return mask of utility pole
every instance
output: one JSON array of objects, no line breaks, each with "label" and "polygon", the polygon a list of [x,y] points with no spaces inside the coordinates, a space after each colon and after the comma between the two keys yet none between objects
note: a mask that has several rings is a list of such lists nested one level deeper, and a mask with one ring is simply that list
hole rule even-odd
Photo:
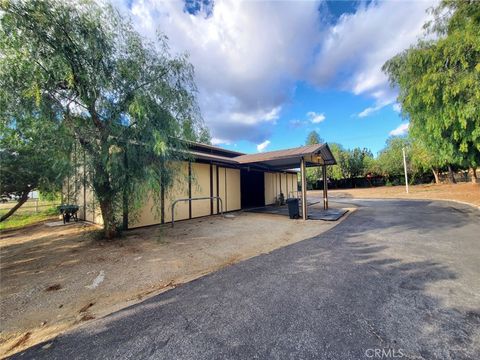
[{"label": "utility pole", "polygon": [[406,156],[405,151],[405,147],[402,147],[403,158],[404,168],[405,180],[406,192],[408,195],[409,191],[408,180],[407,169]]}]

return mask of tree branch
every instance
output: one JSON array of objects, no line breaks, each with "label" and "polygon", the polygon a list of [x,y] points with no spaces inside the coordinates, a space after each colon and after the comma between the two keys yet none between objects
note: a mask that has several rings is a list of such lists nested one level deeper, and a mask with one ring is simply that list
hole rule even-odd
[{"label": "tree branch", "polygon": [[28,195],[30,192],[30,187],[27,187],[23,192],[19,200],[15,206],[11,208],[8,212],[0,217],[0,222],[2,222],[9,218],[12,215],[28,200]]}]

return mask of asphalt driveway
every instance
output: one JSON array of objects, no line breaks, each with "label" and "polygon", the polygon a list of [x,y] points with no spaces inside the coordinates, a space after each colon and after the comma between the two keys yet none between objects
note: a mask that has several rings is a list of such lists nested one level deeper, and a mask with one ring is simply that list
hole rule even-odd
[{"label": "asphalt driveway", "polygon": [[368,359],[384,358],[433,359],[480,359],[480,211],[469,207],[446,202],[381,200],[373,201],[352,201],[360,207],[343,222],[327,233],[229,267],[89,324],[72,332],[18,354],[18,358],[79,359]]}]

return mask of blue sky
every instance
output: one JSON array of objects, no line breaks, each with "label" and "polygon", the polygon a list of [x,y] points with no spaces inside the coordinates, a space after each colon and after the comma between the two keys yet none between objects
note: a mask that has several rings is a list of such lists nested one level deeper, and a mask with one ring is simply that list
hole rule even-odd
[{"label": "blue sky", "polygon": [[[371,99],[354,95],[348,92],[328,89],[322,90],[317,89],[304,83],[300,83],[296,89],[295,94],[292,98],[290,103],[283,108],[282,113],[275,126],[270,126],[272,133],[268,138],[269,143],[266,150],[273,150],[304,145],[306,137],[310,131],[315,130],[326,143],[337,142],[347,148],[362,147],[367,147],[375,154],[384,146],[390,132],[404,122],[397,111],[393,110],[392,106],[382,108],[369,116],[361,118],[357,115],[372,104]],[[248,141],[241,141],[236,143],[223,146],[227,148],[247,152],[257,152],[256,145]],[[312,112],[325,119],[318,123],[312,122]]]},{"label": "blue sky", "polygon": [[423,33],[422,26],[429,16],[426,10],[436,4],[436,0],[414,1],[276,1],[202,0],[198,1],[114,0],[114,4],[131,18],[136,28],[147,38],[154,38],[157,30],[167,35],[172,54],[187,53],[195,69],[199,103],[203,117],[212,134],[214,144],[239,151],[250,153],[298,146],[304,144],[308,131],[315,130],[328,142],[337,142],[348,148],[366,147],[377,153],[391,134],[405,134],[408,122],[400,117],[395,89],[391,89],[381,67],[386,60],[416,42]]}]

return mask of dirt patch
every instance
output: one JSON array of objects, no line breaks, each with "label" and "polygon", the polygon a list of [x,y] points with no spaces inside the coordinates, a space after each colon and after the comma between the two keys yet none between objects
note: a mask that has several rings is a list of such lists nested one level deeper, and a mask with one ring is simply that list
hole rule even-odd
[{"label": "dirt patch", "polygon": [[31,334],[30,332],[26,332],[18,338],[8,350],[9,351],[11,351],[20,347],[24,346],[30,338]]},{"label": "dirt patch", "polygon": [[49,286],[44,290],[47,291],[56,291],[61,289],[61,285],[59,284],[56,284]]},{"label": "dirt patch", "polygon": [[[417,185],[409,187],[409,194],[406,194],[404,186],[387,186],[372,188],[342,189],[329,191],[329,195],[333,198],[394,198],[417,199],[452,200],[469,203],[480,207],[480,184],[466,183],[459,183],[457,184],[439,184]],[[312,191],[311,194],[322,194],[318,191]]]},{"label": "dirt patch", "polygon": [[83,313],[85,312],[96,303],[92,302],[91,302],[87,304],[79,310],[79,313]]},{"label": "dirt patch", "polygon": [[11,232],[0,240],[0,266],[1,274],[0,355],[8,355],[45,340],[86,321],[103,316],[151,296],[240,261],[320,234],[332,228],[337,222],[291,220],[286,217],[275,215],[237,212],[231,219],[215,216],[177,222],[174,229],[169,225],[149,227],[127,231],[119,241],[109,242],[98,241],[98,227],[80,223],[67,226],[53,227],[39,225]]}]

